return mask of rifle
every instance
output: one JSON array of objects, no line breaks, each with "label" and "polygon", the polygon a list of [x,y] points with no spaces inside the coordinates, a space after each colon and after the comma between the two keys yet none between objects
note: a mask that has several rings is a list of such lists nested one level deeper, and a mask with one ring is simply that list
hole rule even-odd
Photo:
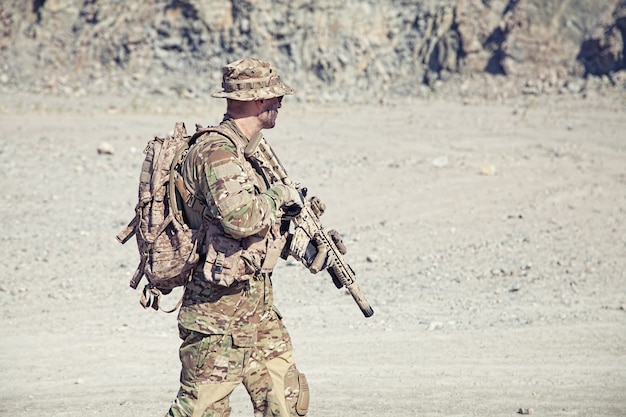
[{"label": "rifle", "polygon": [[[333,230],[326,231],[319,218],[325,210],[325,204],[315,197],[306,200],[300,211],[296,213],[286,213],[284,217],[290,221],[290,231],[287,244],[281,256],[284,260],[290,255],[302,263],[311,273],[315,274],[324,269],[328,271],[335,285],[339,290],[343,287],[348,291],[361,310],[365,317],[370,317],[375,313],[356,282],[356,275],[354,271],[344,258],[346,249],[338,233]],[[270,176],[272,180],[278,180],[288,186],[295,186],[274,152],[259,133],[252,138],[245,151],[246,157],[256,160],[265,174]],[[297,187],[304,198],[308,189]]]}]

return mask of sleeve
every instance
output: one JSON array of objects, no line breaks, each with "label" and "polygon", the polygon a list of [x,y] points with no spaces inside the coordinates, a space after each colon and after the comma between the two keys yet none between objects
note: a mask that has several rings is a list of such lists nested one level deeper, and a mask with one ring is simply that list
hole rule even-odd
[{"label": "sleeve", "polygon": [[279,186],[273,187],[264,192],[260,191],[256,185],[256,179],[249,176],[244,166],[245,160],[243,155],[239,155],[235,146],[226,138],[210,140],[207,145],[202,147],[194,159],[195,176],[199,179],[200,192],[204,197],[213,216],[221,221],[225,233],[237,239],[260,233],[264,233],[277,221],[279,208],[283,202],[284,190]]}]

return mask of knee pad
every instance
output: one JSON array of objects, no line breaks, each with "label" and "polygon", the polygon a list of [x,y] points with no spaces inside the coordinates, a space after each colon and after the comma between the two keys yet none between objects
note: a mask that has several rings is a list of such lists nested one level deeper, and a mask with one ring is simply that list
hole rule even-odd
[{"label": "knee pad", "polygon": [[298,380],[300,391],[296,405],[296,411],[299,416],[305,416],[308,410],[309,406],[309,398],[310,398],[308,382],[305,375],[302,373],[298,373]]},{"label": "knee pad", "polygon": [[309,397],[310,399],[308,383],[305,375],[299,372],[295,366],[296,365],[291,365],[285,377],[285,395],[286,401],[290,414],[295,417],[298,416],[305,417],[309,407]]}]

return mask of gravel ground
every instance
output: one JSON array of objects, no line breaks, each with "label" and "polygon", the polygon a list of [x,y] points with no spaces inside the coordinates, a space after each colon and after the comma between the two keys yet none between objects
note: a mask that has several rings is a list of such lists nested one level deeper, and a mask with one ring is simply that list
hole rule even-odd
[{"label": "gravel ground", "polygon": [[[324,224],[341,232],[360,285],[376,312],[366,320],[346,292],[336,289],[326,274],[311,275],[294,262],[280,263],[275,276],[277,302],[293,338],[299,368],[308,375],[312,393],[310,417],[382,416],[513,416],[520,412],[543,416],[624,416],[626,407],[626,141],[626,97],[578,96],[525,97],[503,101],[408,100],[371,106],[315,105],[285,100],[276,129],[265,133],[292,176],[328,204]],[[177,122],[211,124],[220,120],[224,102],[175,100],[159,97],[66,97],[15,95],[0,97],[0,209],[2,224],[0,251],[1,372],[0,416],[115,416],[164,415],[178,388],[176,316],[140,309],[137,292],[126,286],[138,260],[134,246],[117,244],[114,236],[132,217],[143,147],[151,136],[167,134]],[[244,389],[234,391],[232,417],[252,415]],[[164,302],[173,305],[177,300],[176,293]]]}]

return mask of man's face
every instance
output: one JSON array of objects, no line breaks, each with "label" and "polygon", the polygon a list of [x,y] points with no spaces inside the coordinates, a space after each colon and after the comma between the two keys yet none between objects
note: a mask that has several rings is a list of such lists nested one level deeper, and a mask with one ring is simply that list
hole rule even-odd
[{"label": "man's face", "polygon": [[282,107],[282,96],[263,100],[261,113],[259,115],[263,128],[270,129],[274,127],[275,125],[278,112],[278,109]]}]

